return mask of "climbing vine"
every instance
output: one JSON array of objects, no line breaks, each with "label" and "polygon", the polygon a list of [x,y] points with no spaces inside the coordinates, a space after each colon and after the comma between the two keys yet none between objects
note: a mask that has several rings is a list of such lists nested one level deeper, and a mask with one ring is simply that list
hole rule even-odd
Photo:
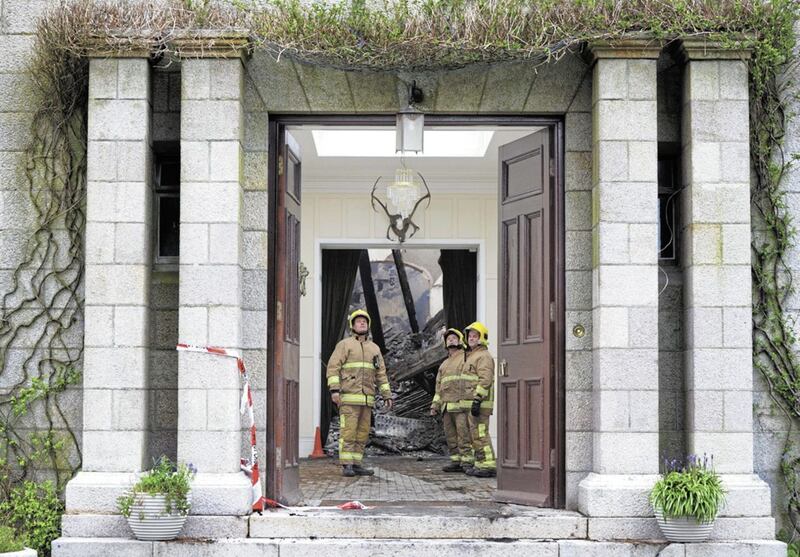
[{"label": "climbing vine", "polygon": [[[797,0],[420,0],[309,2],[298,0],[209,0],[112,2],[79,0],[54,7],[38,22],[34,52],[29,73],[36,92],[31,143],[26,152],[24,180],[36,215],[25,258],[13,274],[12,289],[3,295],[0,322],[0,459],[13,464],[22,477],[35,465],[61,470],[60,485],[80,466],[80,458],[66,462],[61,453],[80,455],[80,448],[58,401],[80,378],[84,214],[86,190],[86,127],[89,53],[145,50],[160,58],[180,54],[188,38],[201,47],[245,35],[252,48],[314,64],[349,70],[412,72],[451,69],[471,64],[523,60],[539,65],[581,48],[587,41],[643,38],[667,42],[688,37],[705,37],[725,45],[753,49],[750,64],[751,106],[751,156],[756,175],[751,194],[755,213],[753,242],[754,310],[754,361],[768,383],[775,402],[795,423],[800,417],[800,369],[794,325],[784,304],[794,288],[787,258],[796,237],[781,185],[794,159],[783,151],[788,102],[794,89],[784,77],[795,64],[793,26],[800,10]],[[791,516],[800,514],[800,463],[787,448],[783,461]],[[31,415],[43,421],[30,428]]]}]

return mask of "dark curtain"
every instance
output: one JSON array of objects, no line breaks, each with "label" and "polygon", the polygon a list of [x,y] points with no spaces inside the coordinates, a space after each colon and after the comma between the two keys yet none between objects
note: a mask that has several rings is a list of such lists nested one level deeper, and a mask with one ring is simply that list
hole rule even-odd
[{"label": "dark curtain", "polygon": [[477,313],[477,253],[469,250],[447,249],[440,252],[439,264],[443,272],[443,301],[446,326],[449,328],[454,327],[462,330],[466,326],[475,321]]},{"label": "dark curtain", "polygon": [[338,341],[342,338],[346,325],[346,316],[358,268],[359,259],[362,250],[322,250],[322,313],[321,376],[322,386],[321,409],[321,438],[323,445],[327,439],[331,417],[333,413],[333,406],[327,385],[326,374],[327,363]]}]

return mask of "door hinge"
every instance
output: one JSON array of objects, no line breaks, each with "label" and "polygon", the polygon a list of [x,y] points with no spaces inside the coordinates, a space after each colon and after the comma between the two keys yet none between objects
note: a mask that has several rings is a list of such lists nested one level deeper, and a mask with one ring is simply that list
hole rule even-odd
[{"label": "door hinge", "polygon": [[550,458],[549,460],[550,468],[555,468],[555,448],[551,448],[550,451]]},{"label": "door hinge", "polygon": [[277,165],[278,176],[282,176],[284,173],[284,159],[283,155],[278,156]]},{"label": "door hinge", "polygon": [[553,158],[549,158],[549,173],[550,177],[554,177],[555,175],[555,162]]},{"label": "door hinge", "polygon": [[550,320],[551,322],[555,322],[555,303],[551,301],[549,307],[549,314]]}]

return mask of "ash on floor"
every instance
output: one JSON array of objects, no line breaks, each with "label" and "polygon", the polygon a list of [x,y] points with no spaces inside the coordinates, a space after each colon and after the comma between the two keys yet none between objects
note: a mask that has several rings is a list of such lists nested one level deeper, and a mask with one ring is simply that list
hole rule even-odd
[{"label": "ash on floor", "polygon": [[347,478],[341,476],[341,468],[336,460],[331,458],[315,460],[301,458],[300,471],[300,485],[304,498],[304,504],[309,506],[337,504],[344,501],[357,500],[364,503],[395,502],[489,502],[496,488],[496,479],[475,478],[464,474],[442,472],[441,468],[450,461],[446,458],[438,457],[421,459],[401,456],[378,456],[365,459],[364,465],[376,471],[374,476]]}]

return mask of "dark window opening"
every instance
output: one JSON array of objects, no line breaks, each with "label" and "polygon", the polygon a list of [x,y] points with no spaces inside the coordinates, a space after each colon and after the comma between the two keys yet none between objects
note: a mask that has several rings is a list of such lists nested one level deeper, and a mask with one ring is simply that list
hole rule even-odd
[{"label": "dark window opening", "polygon": [[179,254],[180,226],[180,162],[179,143],[169,143],[154,145],[153,151],[154,161],[154,197],[156,216],[155,220],[156,226],[155,259],[157,263],[177,263]]},{"label": "dark window opening", "polygon": [[680,156],[679,148],[670,144],[659,144],[658,167],[658,195],[659,217],[658,238],[659,260],[666,261],[676,261],[678,252],[677,246],[678,234],[678,213],[679,193],[681,189]]}]

